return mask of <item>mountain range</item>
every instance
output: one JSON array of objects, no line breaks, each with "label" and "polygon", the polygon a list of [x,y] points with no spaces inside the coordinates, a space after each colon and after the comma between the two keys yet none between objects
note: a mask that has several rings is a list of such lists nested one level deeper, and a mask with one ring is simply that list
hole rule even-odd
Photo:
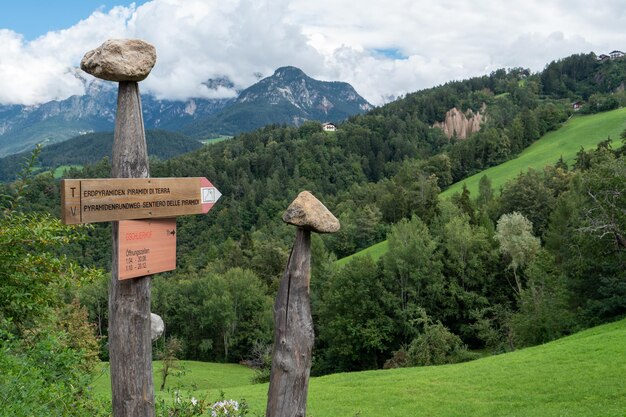
[{"label": "mountain range", "polygon": [[183,128],[182,132],[190,136],[199,138],[213,135],[217,133],[231,135],[252,130],[270,124],[283,124],[299,126],[306,120],[329,121],[337,122],[346,119],[350,116],[371,110],[374,107],[359,95],[350,84],[342,82],[326,82],[313,79],[297,68],[289,66],[277,69],[273,75],[262,80],[241,92],[235,101],[220,111],[203,118],[198,118]]},{"label": "mountain range", "polygon": [[[236,98],[203,99],[195,98],[184,101],[160,100],[149,94],[142,94],[142,106],[146,129],[163,129],[182,133],[196,139],[203,139],[224,135],[231,135],[250,130],[269,124],[280,124],[299,125],[304,121],[311,120],[339,122],[353,115],[369,111],[373,107],[347,83],[319,81],[311,78],[295,67],[283,67],[276,70],[274,74],[239,92]],[[46,145],[61,142],[76,136],[92,132],[113,130],[115,117],[117,89],[115,84],[95,79],[75,69],[75,76],[85,84],[85,94],[32,106],[16,105],[0,105],[0,157],[29,150],[39,143]],[[231,89],[235,86],[227,77],[208,80],[204,85],[209,89],[216,90],[221,87]]]}]

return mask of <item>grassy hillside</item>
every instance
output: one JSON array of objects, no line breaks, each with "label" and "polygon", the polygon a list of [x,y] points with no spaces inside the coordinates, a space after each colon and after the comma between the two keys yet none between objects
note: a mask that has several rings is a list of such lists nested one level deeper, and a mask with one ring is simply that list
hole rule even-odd
[{"label": "grassy hillside", "polygon": [[570,166],[581,147],[587,149],[596,147],[597,143],[610,137],[613,141],[615,148],[620,142],[620,134],[626,127],[626,107],[611,111],[587,116],[576,116],[567,121],[560,129],[548,133],[522,152],[519,157],[483,171],[453,185],[441,193],[441,197],[448,197],[461,190],[464,182],[473,196],[477,196],[479,179],[485,174],[491,179],[493,188],[497,190],[508,181],[514,178],[522,171],[526,171],[530,168],[540,170],[547,165],[553,165],[561,156]]},{"label": "grassy hillside", "polygon": [[[626,320],[598,327],[540,346],[462,364],[337,374],[311,379],[307,415],[314,417],[360,417],[453,416],[582,417],[587,416],[624,417],[626,410],[626,386],[623,379],[626,374]],[[263,415],[267,397],[267,384],[248,385],[250,371],[237,365],[202,364],[194,362],[186,364],[190,370],[179,381],[183,392],[193,384],[198,384],[193,396],[215,401],[223,390],[226,398],[239,399],[245,398],[251,407],[251,415]],[[172,378],[170,386],[177,386],[176,378]]]},{"label": "grassy hillside", "polygon": [[352,255],[343,258],[336,261],[336,265],[342,266],[348,263],[352,258],[362,256],[370,256],[375,262],[384,254],[388,251],[388,242],[389,241],[385,240],[360,251]]},{"label": "grassy hillside", "polygon": [[82,168],[82,165],[63,165],[56,167],[53,172],[54,179],[55,178],[61,178],[65,173],[67,171],[73,168],[78,169]]},{"label": "grassy hillside", "polygon": [[[171,373],[181,372],[180,376],[169,375],[163,392],[159,391],[161,380],[160,370],[162,369],[160,361],[153,361],[154,384],[157,397],[169,398],[171,390],[180,389],[182,393],[194,388],[199,391],[216,390],[222,389],[249,385],[254,374],[253,370],[242,365],[232,364],[208,363],[193,361],[179,361],[179,369]],[[92,385],[94,394],[105,397],[110,397],[110,376],[108,364],[104,362]]]},{"label": "grassy hillside", "polygon": [[[581,147],[586,149],[595,148],[597,143],[610,137],[613,141],[613,147],[620,146],[620,133],[626,129],[626,108],[621,108],[616,110],[592,115],[572,117],[559,129],[545,135],[526,149],[516,158],[494,167],[490,168],[454,184],[440,194],[440,197],[447,198],[462,190],[463,184],[466,184],[472,196],[476,197],[478,193],[478,186],[481,176],[486,175],[491,179],[493,189],[498,190],[508,181],[515,178],[520,172],[526,171],[530,168],[540,170],[547,165],[553,165],[561,156],[570,166]],[[371,256],[375,261],[387,251],[386,241],[385,241],[337,261],[337,265],[343,265],[355,256]]]}]

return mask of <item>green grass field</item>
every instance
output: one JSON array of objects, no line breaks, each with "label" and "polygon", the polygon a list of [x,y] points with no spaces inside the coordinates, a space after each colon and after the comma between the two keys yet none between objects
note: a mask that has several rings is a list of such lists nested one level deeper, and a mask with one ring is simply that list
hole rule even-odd
[{"label": "green grass field", "polygon": [[53,172],[54,179],[55,178],[61,178],[65,171],[74,168],[78,169],[82,168],[82,165],[64,165],[57,167]]},{"label": "green grass field", "polygon": [[611,111],[592,115],[571,117],[560,129],[548,133],[522,152],[518,157],[502,164],[488,169],[454,184],[440,194],[443,198],[448,197],[461,191],[464,183],[475,198],[478,192],[478,184],[481,177],[486,174],[491,180],[493,188],[497,190],[520,173],[532,168],[536,170],[541,170],[547,165],[554,165],[561,155],[570,166],[575,159],[576,154],[582,147],[586,149],[595,148],[599,142],[610,137],[613,141],[614,148],[620,144],[620,133],[626,129],[626,107]]},{"label": "green grass field", "polygon": [[[477,197],[480,178],[485,175],[491,179],[493,189],[497,191],[508,181],[513,179],[521,172],[525,172],[530,168],[541,171],[546,165],[554,165],[561,155],[570,166],[575,159],[576,154],[581,148],[588,149],[595,148],[599,142],[610,137],[613,141],[613,146],[618,147],[621,143],[620,134],[626,127],[626,107],[611,111],[592,115],[571,117],[558,131],[549,132],[522,152],[518,157],[502,164],[483,171],[454,184],[440,194],[441,198],[448,198],[457,192],[461,192],[464,183],[473,197]],[[384,241],[337,261],[337,265],[344,265],[355,256],[371,256],[375,261],[387,251]]]},{"label": "green grass field", "polygon": [[204,144],[204,145],[216,143],[233,138],[233,136],[222,135],[222,136],[206,139],[200,140],[200,142]]},{"label": "green grass field", "polygon": [[338,266],[343,266],[349,262],[349,261],[355,257],[366,256],[370,256],[375,263],[379,258],[388,251],[388,242],[385,240],[360,251],[352,255],[343,258],[336,261],[335,264]]},{"label": "green grass field", "polygon": [[[209,363],[193,361],[179,361],[180,368],[167,377],[164,391],[159,391],[161,380],[160,371],[162,367],[160,361],[153,361],[153,372],[156,397],[163,397],[167,399],[171,397],[170,391],[179,389],[181,392],[217,390],[218,394],[220,389],[250,385],[254,371],[244,366],[236,364]],[[94,395],[105,397],[110,397],[110,376],[108,363],[103,363],[100,370],[96,374],[92,387]],[[176,376],[172,374],[182,370],[181,376]]]},{"label": "green grass field", "polygon": [[[497,356],[493,356],[462,364],[336,374],[311,379],[307,413],[308,417],[409,417],[432,416],[447,417],[460,416],[493,417],[626,417],[626,319],[610,324],[601,326],[543,345]],[[190,364],[189,371],[181,380],[185,384],[196,384],[199,388],[192,393],[196,398],[217,399],[223,390],[226,399],[246,399],[251,409],[251,416],[263,415],[267,398],[267,384],[250,385],[248,376],[251,371],[236,365],[201,364],[185,362]]]}]

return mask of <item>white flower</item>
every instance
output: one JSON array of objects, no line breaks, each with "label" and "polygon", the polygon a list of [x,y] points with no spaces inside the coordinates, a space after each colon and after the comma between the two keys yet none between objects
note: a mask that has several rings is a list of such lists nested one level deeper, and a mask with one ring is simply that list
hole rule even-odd
[{"label": "white flower", "polygon": [[211,417],[220,417],[222,416],[227,417],[232,417],[236,416],[239,409],[239,405],[237,401],[233,400],[228,400],[224,401],[219,401],[213,404],[211,408]]}]

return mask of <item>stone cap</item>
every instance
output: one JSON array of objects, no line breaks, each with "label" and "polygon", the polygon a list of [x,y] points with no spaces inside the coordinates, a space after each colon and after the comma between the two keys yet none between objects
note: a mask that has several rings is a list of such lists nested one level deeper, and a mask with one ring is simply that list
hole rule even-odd
[{"label": "stone cap", "polygon": [[156,61],[156,51],[155,47],[144,41],[137,39],[111,39],[104,42],[101,46],[86,53],[81,61],[81,69],[90,74],[98,78],[111,81],[131,81],[138,82],[143,80],[148,76]]},{"label": "stone cap", "polygon": [[285,222],[318,233],[332,233],[337,232],[340,228],[340,224],[336,217],[316,198],[309,191],[302,191],[290,205],[284,213],[281,219]]}]

